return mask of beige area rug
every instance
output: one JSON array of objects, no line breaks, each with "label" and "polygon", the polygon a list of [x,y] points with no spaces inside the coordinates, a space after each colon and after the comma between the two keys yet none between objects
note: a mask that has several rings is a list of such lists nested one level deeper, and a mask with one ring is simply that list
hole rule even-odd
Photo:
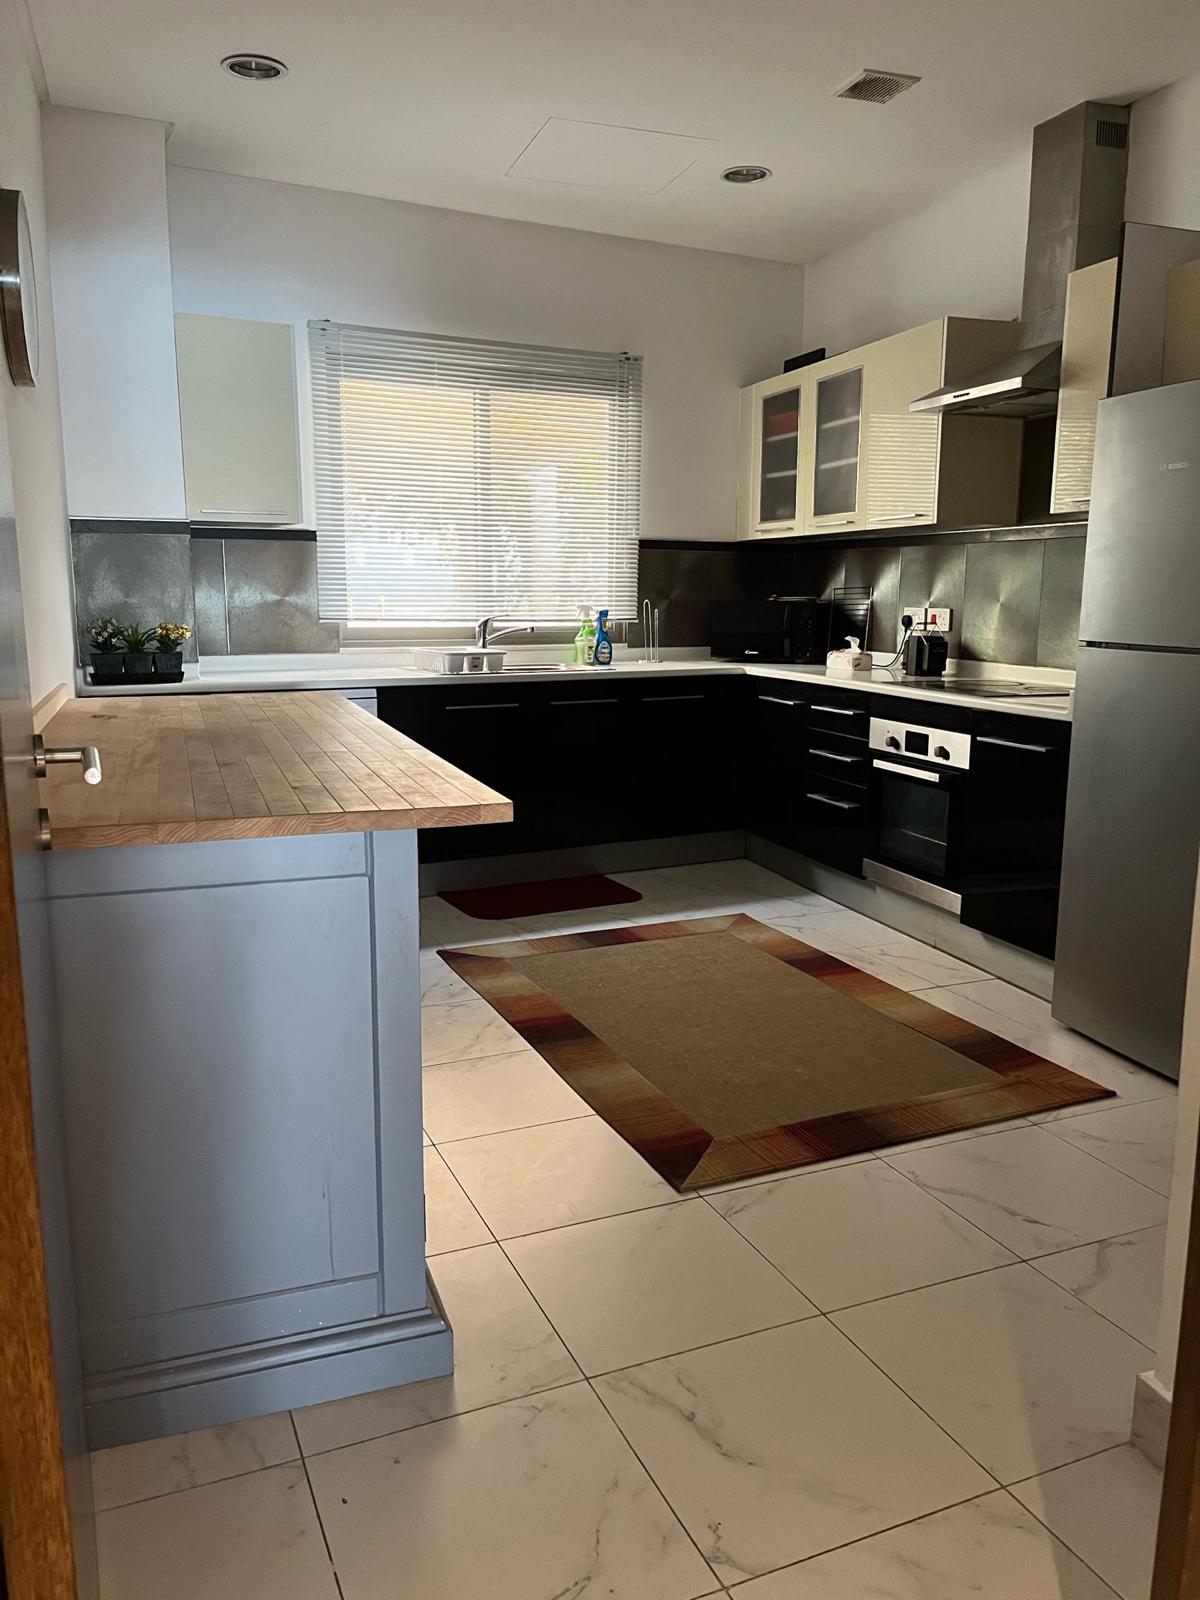
[{"label": "beige area rug", "polygon": [[602,1118],[679,1191],[827,1159],[1109,1096],[1113,1092],[743,914],[440,951],[442,958],[523,1036]]}]

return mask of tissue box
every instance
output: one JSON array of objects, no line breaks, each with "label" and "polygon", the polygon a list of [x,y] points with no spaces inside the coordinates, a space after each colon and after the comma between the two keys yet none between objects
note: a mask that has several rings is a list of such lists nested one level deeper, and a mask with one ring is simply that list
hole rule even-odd
[{"label": "tissue box", "polygon": [[873,666],[873,659],[870,654],[861,652],[852,653],[848,651],[834,651],[827,654],[826,665],[827,675],[849,677],[860,672],[870,672]]}]

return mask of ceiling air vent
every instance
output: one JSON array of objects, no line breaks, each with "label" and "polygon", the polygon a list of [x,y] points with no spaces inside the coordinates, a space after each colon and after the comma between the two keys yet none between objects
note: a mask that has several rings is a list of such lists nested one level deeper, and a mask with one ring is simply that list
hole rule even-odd
[{"label": "ceiling air vent", "polygon": [[1128,142],[1128,123],[1104,118],[1098,118],[1095,124],[1095,143],[1097,147],[1118,150],[1126,150]]},{"label": "ceiling air vent", "polygon": [[836,92],[836,97],[876,104],[885,104],[921,80],[919,75],[868,68],[863,70]]}]

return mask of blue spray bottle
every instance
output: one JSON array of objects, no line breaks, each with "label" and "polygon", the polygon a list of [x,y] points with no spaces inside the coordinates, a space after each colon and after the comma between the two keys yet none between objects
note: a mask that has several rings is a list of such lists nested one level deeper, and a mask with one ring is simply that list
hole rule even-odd
[{"label": "blue spray bottle", "polygon": [[606,625],[608,614],[608,609],[601,609],[598,614],[594,654],[594,665],[599,666],[612,665],[613,655],[613,642]]}]

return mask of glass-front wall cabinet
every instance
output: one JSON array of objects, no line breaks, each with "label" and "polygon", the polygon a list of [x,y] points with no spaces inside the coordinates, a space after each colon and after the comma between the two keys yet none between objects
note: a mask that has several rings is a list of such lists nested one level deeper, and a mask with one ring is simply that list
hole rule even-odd
[{"label": "glass-front wall cabinet", "polygon": [[813,454],[813,469],[811,511],[813,523],[832,525],[856,522],[859,509],[859,467],[863,398],[863,367],[855,367],[818,379],[815,388],[815,448]]},{"label": "glass-front wall cabinet", "polygon": [[761,396],[758,423],[759,438],[757,499],[755,529],[795,528],[798,511],[799,458],[799,436],[801,401],[801,388],[797,386]]}]

